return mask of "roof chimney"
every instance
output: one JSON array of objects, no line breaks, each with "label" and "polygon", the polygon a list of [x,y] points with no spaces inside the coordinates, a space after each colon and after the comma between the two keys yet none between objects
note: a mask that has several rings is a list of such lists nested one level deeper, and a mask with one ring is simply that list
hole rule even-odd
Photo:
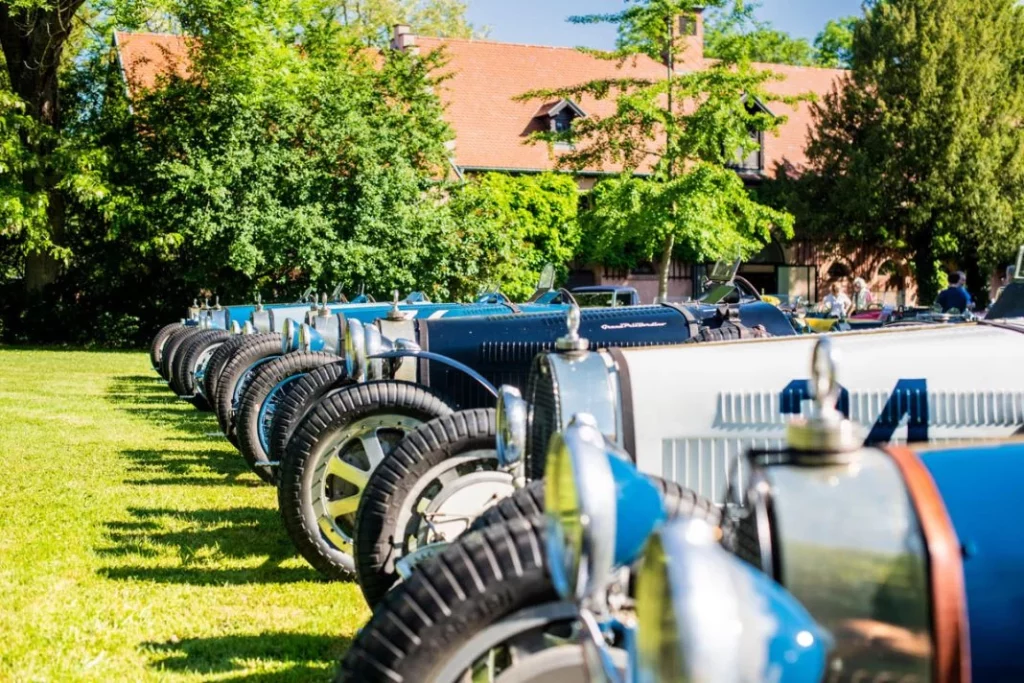
[{"label": "roof chimney", "polygon": [[704,24],[703,7],[698,7],[691,12],[680,15],[678,21],[678,27],[679,35],[682,36],[685,47],[685,51],[680,60],[685,64],[698,64],[703,62],[704,56]]},{"label": "roof chimney", "polygon": [[418,54],[418,50],[416,36],[411,30],[410,26],[403,24],[395,24],[393,31],[393,37],[391,45],[393,49],[414,54]]}]

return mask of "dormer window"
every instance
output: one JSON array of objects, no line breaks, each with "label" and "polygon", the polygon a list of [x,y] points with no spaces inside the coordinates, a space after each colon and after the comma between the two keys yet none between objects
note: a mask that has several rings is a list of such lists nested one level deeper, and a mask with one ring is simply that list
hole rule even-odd
[{"label": "dormer window", "polygon": [[543,128],[553,133],[566,133],[571,131],[573,120],[587,115],[578,105],[567,99],[562,99],[557,101],[548,103],[542,106],[534,118],[541,119]]},{"label": "dormer window", "polygon": [[[764,135],[762,131],[751,130],[749,135],[754,144],[753,150],[747,152],[742,149],[736,150],[733,162],[728,166],[741,173],[762,173],[765,168]],[[770,110],[756,98],[743,98],[749,114],[766,113],[771,114]]]}]

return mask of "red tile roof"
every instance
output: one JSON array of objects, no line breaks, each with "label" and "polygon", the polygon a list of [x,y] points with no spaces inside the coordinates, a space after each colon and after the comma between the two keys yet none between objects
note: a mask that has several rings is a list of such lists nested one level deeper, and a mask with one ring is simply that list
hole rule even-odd
[{"label": "red tile roof", "polygon": [[151,89],[156,85],[161,75],[173,74],[186,79],[189,74],[189,58],[186,38],[180,35],[166,34],[115,32],[115,39],[120,63],[129,91],[133,96],[143,89]]},{"label": "red tile roof", "polygon": [[[538,114],[552,101],[516,101],[517,96],[530,90],[565,87],[599,79],[625,77],[656,79],[664,77],[664,66],[644,56],[620,65],[616,62],[600,59],[573,48],[536,46],[479,40],[426,38],[418,35],[416,43],[424,52],[444,47],[450,60],[445,70],[451,76],[438,90],[446,106],[447,118],[455,133],[454,154],[456,166],[465,169],[504,169],[522,171],[555,169],[556,162],[546,144],[523,144],[529,134],[542,126]],[[187,39],[176,35],[117,33],[115,38],[130,91],[156,86],[158,75],[172,71],[183,78],[188,76]],[[812,121],[812,103],[803,102],[793,107],[776,101],[766,103],[775,114],[789,117],[777,135],[765,136],[765,168],[770,174],[778,164],[790,165],[799,170],[807,164],[805,150]],[[843,70],[759,64],[784,76],[786,80],[770,83],[767,89],[780,95],[793,95],[810,92],[823,96],[846,76]],[[615,111],[615,102],[583,98],[575,103],[590,116],[605,116]],[[709,63],[697,50],[684,53],[680,69],[701,69]]]},{"label": "red tile roof", "polygon": [[[427,38],[419,37],[416,43],[424,50],[431,51],[443,46],[449,58],[450,79],[438,91],[447,105],[448,118],[456,134],[454,153],[457,165],[464,168],[492,168],[526,170],[552,169],[556,165],[547,145],[523,145],[527,135],[539,127],[535,118],[550,101],[515,101],[516,96],[533,89],[566,87],[598,79],[625,77],[656,79],[664,77],[665,66],[646,57],[631,60],[620,68],[616,62],[600,59],[575,49],[515,44],[476,40]],[[811,118],[812,104],[806,101],[793,106],[776,101],[766,103],[773,113],[789,117],[777,134],[765,136],[765,169],[772,173],[777,164],[792,165],[798,170],[806,165],[806,147]],[[847,73],[841,70],[760,64],[760,68],[770,69],[784,76],[786,80],[769,83],[768,90],[782,97],[811,92],[824,96]],[[614,101],[585,98],[576,103],[589,115],[601,117],[614,113]],[[704,69],[710,62],[697,54],[685,53],[679,69]]]}]

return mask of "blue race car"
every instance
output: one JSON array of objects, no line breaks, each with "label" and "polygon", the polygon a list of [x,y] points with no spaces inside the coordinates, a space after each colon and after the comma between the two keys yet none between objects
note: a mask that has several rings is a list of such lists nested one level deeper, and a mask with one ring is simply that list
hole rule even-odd
[{"label": "blue race car", "polygon": [[[325,575],[333,578],[350,577],[355,566],[351,548],[357,507],[371,473],[409,432],[431,419],[465,409],[495,406],[497,383],[524,387],[535,355],[558,346],[571,356],[599,348],[653,346],[795,333],[784,314],[771,305],[757,302],[732,308],[692,304],[581,310],[570,309],[570,336],[563,335],[566,318],[560,314],[514,315],[432,320],[382,320],[369,326],[348,320],[344,333],[346,385],[330,389],[303,413],[282,408],[269,427],[267,459],[256,463],[270,472],[278,471],[279,505],[290,536],[304,557]],[[307,377],[294,382],[295,395],[314,394]],[[259,430],[257,407],[251,407],[244,429]],[[304,328],[306,338],[318,339],[309,326]],[[283,429],[291,430],[282,439],[274,435]],[[279,400],[276,393],[267,400]]]}]

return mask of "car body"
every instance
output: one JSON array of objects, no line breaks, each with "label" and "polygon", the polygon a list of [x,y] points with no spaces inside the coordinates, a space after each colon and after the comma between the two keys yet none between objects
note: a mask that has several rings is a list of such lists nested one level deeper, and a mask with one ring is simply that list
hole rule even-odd
[{"label": "car body", "polygon": [[[721,503],[729,481],[745,475],[736,458],[750,448],[780,446],[789,417],[806,412],[809,395],[806,362],[817,336],[804,336],[786,339],[754,340],[686,347],[676,346],[647,349],[614,349],[582,354],[546,354],[538,358],[526,397],[533,415],[527,452],[540,452],[552,432],[562,426],[563,417],[580,411],[595,414],[605,432],[634,456],[641,470],[673,480]],[[1024,428],[1024,323],[1008,321],[998,326],[990,324],[936,325],[831,335],[835,344],[849,359],[840,369],[845,409],[854,421],[869,428],[870,442],[937,440],[1010,437]],[[970,371],[962,363],[983,348],[984,354]],[[538,464],[527,468],[536,473]]]},{"label": "car body", "polygon": [[[494,387],[503,384],[525,387],[532,360],[537,353],[555,348],[556,341],[565,334],[565,315],[561,311],[534,315],[506,315],[464,318],[398,320],[382,319],[373,324],[383,340],[407,340],[415,344],[416,350],[392,352],[404,358],[393,370],[385,369],[379,361],[375,370],[361,366],[362,360],[383,351],[384,347],[373,342],[375,331],[364,327],[364,346],[359,347],[360,333],[357,326],[349,336],[354,342],[350,373],[352,377],[390,378],[417,383],[437,390],[449,398],[449,403],[455,410],[493,404]],[[581,310],[579,333],[588,340],[590,347],[648,347],[683,343],[695,336],[700,327],[711,323],[722,314],[717,306],[663,304],[659,305]],[[747,328],[762,327],[772,336],[792,336],[796,334],[785,315],[769,304],[755,302],[736,307],[737,322]],[[365,347],[366,338],[376,348]]]}]

